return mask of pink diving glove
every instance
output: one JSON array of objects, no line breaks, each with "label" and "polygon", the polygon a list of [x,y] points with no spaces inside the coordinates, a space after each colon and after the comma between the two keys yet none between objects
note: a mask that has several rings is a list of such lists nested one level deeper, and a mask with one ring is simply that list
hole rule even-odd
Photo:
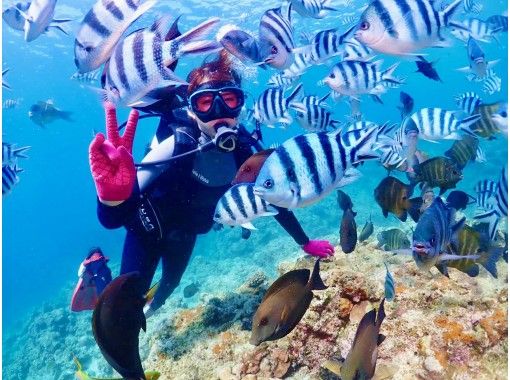
[{"label": "pink diving glove", "polygon": [[334,255],[334,248],[328,241],[324,240],[310,240],[308,243],[302,246],[303,250],[309,255],[321,258],[326,258]]},{"label": "pink diving glove", "polygon": [[136,177],[136,172],[132,154],[132,148],[139,115],[138,111],[134,110],[130,112],[124,135],[121,137],[119,133],[115,108],[113,104],[106,101],[104,105],[106,118],[107,141],[102,133],[98,133],[94,138],[89,148],[89,161],[93,179],[95,183],[98,196],[102,201],[124,201],[130,197]]}]

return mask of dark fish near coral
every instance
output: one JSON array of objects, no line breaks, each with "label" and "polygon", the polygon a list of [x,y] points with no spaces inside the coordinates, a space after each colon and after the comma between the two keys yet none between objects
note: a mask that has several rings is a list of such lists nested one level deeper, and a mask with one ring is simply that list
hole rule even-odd
[{"label": "dark fish near coral", "polygon": [[453,190],[455,191],[450,192],[446,200],[446,205],[449,207],[454,207],[457,211],[466,209],[467,206],[476,203],[476,198],[468,194],[463,191],[457,190]]},{"label": "dark fish near coral", "polygon": [[410,198],[412,194],[413,186],[405,184],[395,177],[388,176],[381,181],[374,191],[374,198],[381,208],[384,216],[387,217],[389,212],[394,214],[402,221],[407,221],[408,208],[415,207],[410,203]]},{"label": "dark fish near coral", "polygon": [[384,287],[385,291],[385,299],[390,302],[394,300],[395,296],[395,286],[393,276],[392,276],[386,263],[385,262],[386,272],[385,283]]},{"label": "dark fish near coral", "polygon": [[415,62],[417,66],[417,71],[415,72],[419,72],[421,73],[426,77],[435,81],[439,81],[442,82],[441,78],[440,78],[438,73],[434,67],[434,66],[436,62],[429,62],[422,56],[418,56],[418,60],[416,61]]},{"label": "dark fish near coral", "polygon": [[[123,380],[123,378],[101,378],[91,377],[84,372],[81,364],[77,358],[73,356],[73,361],[74,361],[77,368],[75,375],[79,380]],[[158,380],[160,377],[160,373],[155,371],[149,371],[145,372],[145,379],[148,380]]]},{"label": "dark fish near coral", "polygon": [[447,248],[449,244],[457,240],[457,235],[464,225],[465,217],[458,221],[454,220],[455,209],[446,206],[440,197],[436,197],[433,203],[423,214],[419,220],[413,233],[413,242],[412,251],[413,257],[417,265],[421,269],[428,270],[433,266],[440,264],[444,261],[471,258],[478,258],[477,253],[462,256],[455,254],[447,254]]},{"label": "dark fish near coral", "polygon": [[338,190],[337,194],[337,198],[339,206],[343,211],[343,215],[341,220],[340,229],[340,245],[344,253],[350,253],[354,251],[356,245],[357,239],[357,228],[355,220],[356,213],[352,210],[353,204],[350,198],[347,194],[340,190]]},{"label": "dark fish near coral", "polygon": [[374,231],[374,227],[370,214],[370,218],[369,219],[365,224],[359,236],[358,241],[361,242],[365,241],[366,240],[371,236]]},{"label": "dark fish near coral", "polygon": [[410,248],[411,243],[405,232],[396,228],[391,229],[380,232],[377,236],[378,242],[378,248],[379,248],[385,251],[390,251]]},{"label": "dark fish near coral", "polygon": [[384,341],[385,336],[379,333],[381,325],[385,317],[384,304],[384,298],[380,304],[378,312],[374,309],[365,314],[358,326],[351,349],[342,364],[331,360],[324,365],[343,380],[351,380],[372,379],[375,371],[378,352],[378,346]]},{"label": "dark fish near coral", "polygon": [[40,101],[36,104],[32,105],[28,113],[29,118],[36,124],[42,127],[44,127],[48,124],[60,119],[72,122],[71,116],[72,112],[62,111],[56,108],[51,100],[47,100],[46,102]]},{"label": "dark fish near coral", "polygon": [[439,187],[440,191],[439,195],[442,195],[447,189],[455,188],[457,183],[463,178],[462,172],[453,160],[445,157],[434,157],[414,167],[415,175],[414,181],[419,182],[427,182],[428,185],[432,187]]},{"label": "dark fish near coral", "polygon": [[189,298],[194,296],[199,290],[200,288],[199,284],[198,284],[194,282],[184,287],[183,291],[183,295],[185,298]]},{"label": "dark fish near coral", "polygon": [[131,379],[145,379],[140,357],[138,336],[141,329],[146,330],[146,321],[143,311],[146,300],[143,294],[142,284],[140,274],[132,272],[118,277],[108,284],[100,296],[93,313],[92,326],[94,337],[103,355],[107,361],[121,376]]},{"label": "dark fish near coral", "polygon": [[479,140],[475,137],[468,135],[463,135],[461,140],[455,140],[450,149],[445,152],[445,156],[450,158],[455,161],[459,169],[464,169],[468,162],[477,160],[478,161],[482,161],[483,154],[479,145]]},{"label": "dark fish near coral", "polygon": [[272,284],[265,295],[253,318],[252,325],[252,331],[250,343],[254,345],[258,345],[265,341],[276,340],[285,336],[290,333],[299,322],[307,310],[313,297],[312,290],[322,290],[327,288],[320,277],[319,270],[319,260],[317,260],[311,275],[308,269],[293,270],[283,275]]},{"label": "dark fish near coral", "polygon": [[476,277],[479,273],[479,263],[495,278],[497,278],[496,262],[501,256],[502,250],[497,247],[491,247],[491,242],[488,234],[483,235],[472,227],[465,225],[459,232],[456,241],[451,243],[448,247],[449,253],[461,256],[468,256],[475,253],[480,256],[476,259],[470,258],[466,258],[448,262],[443,262],[437,265],[437,267],[441,273],[448,277],[448,267],[455,268],[467,274],[471,277]]},{"label": "dark fish near coral", "polygon": [[262,166],[267,158],[275,149],[267,149],[255,153],[244,162],[239,169],[235,177],[232,182],[232,185],[243,183],[254,183],[259,173]]},{"label": "dark fish near coral", "polygon": [[412,97],[408,94],[402,91],[400,93],[400,100],[401,104],[396,108],[400,109],[402,121],[403,120],[408,116],[412,114],[414,106],[414,101]]}]

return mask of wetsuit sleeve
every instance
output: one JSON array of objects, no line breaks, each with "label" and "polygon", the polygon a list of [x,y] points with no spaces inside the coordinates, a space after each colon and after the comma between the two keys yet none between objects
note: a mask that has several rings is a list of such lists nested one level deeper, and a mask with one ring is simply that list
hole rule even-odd
[{"label": "wetsuit sleeve", "polygon": [[115,229],[124,226],[130,220],[131,220],[136,212],[139,195],[138,185],[136,185],[129,199],[116,206],[109,206],[102,203],[98,197],[97,202],[97,214],[100,222],[106,229]]},{"label": "wetsuit sleeve", "polygon": [[278,207],[275,208],[280,212],[274,216],[278,223],[290,234],[297,244],[301,246],[307,244],[310,240],[302,228],[299,222],[293,213],[287,209]]}]

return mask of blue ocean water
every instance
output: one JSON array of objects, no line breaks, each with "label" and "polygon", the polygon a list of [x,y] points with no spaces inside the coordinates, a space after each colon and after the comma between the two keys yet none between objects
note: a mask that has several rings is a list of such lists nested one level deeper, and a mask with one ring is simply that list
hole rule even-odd
[{"label": "blue ocean water", "polygon": [[[94,131],[104,130],[104,115],[97,91],[69,78],[76,71],[73,61],[73,38],[79,22],[94,2],[62,0],[57,3],[57,16],[73,18],[69,37],[53,31],[30,43],[25,43],[21,32],[10,30],[4,22],[2,38],[3,68],[10,68],[6,78],[13,90],[3,90],[3,100],[22,98],[20,107],[3,110],[2,123],[3,141],[30,146],[29,158],[18,163],[24,170],[19,183],[8,196],[3,197],[3,283],[3,330],[6,335],[18,329],[33,309],[62,295],[62,291],[75,282],[77,269],[91,246],[100,246],[113,263],[119,263],[124,230],[106,230],[97,222],[95,190],[88,164],[88,147]],[[452,37],[453,47],[445,49],[428,49],[427,59],[434,62],[444,83],[434,82],[416,73],[412,58],[399,59],[381,55],[385,68],[398,60],[402,61],[395,74],[407,80],[399,89],[390,89],[382,97],[384,104],[380,106],[364,96],[361,107],[365,119],[382,123],[386,121],[399,122],[399,91],[405,91],[413,96],[416,110],[423,107],[438,107],[455,110],[454,96],[471,90],[479,93],[485,103],[506,100],[508,91],[508,42],[506,33],[500,33],[497,42],[481,44],[489,60],[501,59],[494,70],[502,80],[501,91],[492,95],[482,94],[480,83],[467,81],[464,74],[454,70],[468,64],[464,44]],[[160,14],[182,15],[182,31],[210,16],[220,16],[223,23],[242,24],[246,29],[255,32],[262,12],[270,6],[279,6],[277,2],[214,4],[196,0],[191,2],[162,2],[136,22],[131,29],[147,26]],[[263,220],[251,241],[239,243],[240,230],[217,233],[211,232],[199,240],[195,253],[212,261],[222,260],[228,267],[231,256],[250,261],[250,251],[263,250],[267,243],[277,240],[289,248],[289,255],[298,250],[293,241],[271,220]],[[397,226],[398,220],[384,218],[373,199],[373,189],[386,173],[378,164],[371,162],[362,167],[363,179],[347,188],[358,212],[358,226],[371,214],[376,225]],[[481,145],[486,153],[487,163],[472,163],[467,166],[458,188],[470,192],[477,181],[486,178],[497,180],[500,169],[507,161],[507,137],[503,135],[492,141],[481,140]],[[318,204],[295,212],[298,218],[315,221],[302,226],[312,239],[338,236],[339,211],[330,209],[336,194]],[[72,122],[58,121],[42,129],[29,119],[27,113],[31,105],[51,98],[58,109],[72,112]],[[306,94],[326,95],[329,89],[316,83],[326,76],[335,58],[326,64],[310,69],[302,79]],[[250,104],[264,89],[268,78],[276,71],[250,70],[244,82]],[[304,22],[295,14],[295,34],[338,26],[339,15],[333,13],[324,19]],[[265,144],[280,143],[304,131],[294,122],[288,129],[263,129]],[[140,160],[145,146],[154,133],[155,121],[144,121],[138,130],[135,141],[134,156]],[[431,156],[440,154],[450,147],[451,140],[436,144],[421,142],[419,146]],[[483,18],[506,11],[506,1],[484,2]],[[184,78],[190,70],[201,62],[201,58],[184,58],[178,65],[177,74]],[[344,121],[349,112],[348,104],[342,101],[331,106],[336,120]],[[261,269],[274,275],[276,271],[276,262],[260,260]],[[119,109],[119,119],[126,118],[128,109]],[[361,2],[351,4],[353,11],[362,6]]]}]

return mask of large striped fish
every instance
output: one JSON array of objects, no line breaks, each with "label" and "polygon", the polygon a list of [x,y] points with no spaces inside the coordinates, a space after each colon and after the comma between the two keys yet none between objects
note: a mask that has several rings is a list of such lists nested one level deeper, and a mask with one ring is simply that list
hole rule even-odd
[{"label": "large striped fish", "polygon": [[15,165],[11,166],[12,165],[2,165],[2,196],[8,195],[19,181],[18,174],[24,171],[20,168]]},{"label": "large striped fish", "polygon": [[84,73],[97,69],[110,58],[113,50],[123,34],[132,23],[153,6],[157,2],[154,0],[150,0],[142,2],[142,0],[98,0],[85,16],[77,33],[74,44],[75,63],[79,73]]},{"label": "large striped fish", "polygon": [[346,147],[342,141],[340,133],[314,133],[297,136],[286,141],[276,149],[266,160],[260,171],[255,183],[254,192],[270,203],[285,208],[294,208],[303,207],[318,201],[327,195],[336,188],[352,182],[359,177],[359,172],[353,170],[353,166],[367,160],[379,158],[373,149],[380,127],[374,126],[365,133],[361,137],[352,147]]},{"label": "large striped fish", "polygon": [[291,24],[291,14],[292,6],[288,6],[285,13],[282,15],[282,7],[268,10],[262,16],[259,27],[259,51],[262,61],[274,68],[280,69],[284,69],[290,66],[293,61],[293,51],[295,47],[293,35],[293,30]]},{"label": "large striped fish", "polygon": [[262,198],[254,194],[254,183],[242,183],[233,186],[221,197],[217,204],[213,218],[215,222],[225,225],[234,226],[241,226],[248,229],[256,229],[252,223],[253,219],[263,216],[273,216],[279,213],[277,210]]},{"label": "large striped fish", "polygon": [[186,85],[185,81],[177,77],[168,66],[185,54],[199,54],[217,50],[218,44],[213,41],[194,41],[207,33],[219,22],[219,18],[210,18],[194,28],[171,40],[166,40],[163,30],[166,23],[164,19],[157,20],[150,29],[142,29],[135,31],[117,44],[107,65],[105,91],[110,101],[130,106],[145,106],[151,104],[157,100],[152,98],[150,92],[156,88],[172,85]]},{"label": "large striped fish", "polygon": [[408,120],[407,124],[414,123],[419,132],[419,137],[424,140],[433,141],[444,139],[453,139],[458,140],[462,138],[462,132],[475,136],[473,132],[470,128],[470,126],[480,120],[480,115],[476,114],[468,117],[462,120],[457,119],[454,112],[445,110],[440,108],[423,108],[413,114]]},{"label": "large striped fish", "polygon": [[289,106],[296,98],[301,90],[302,86],[300,83],[287,98],[285,95],[285,90],[282,88],[268,88],[258,98],[254,106],[254,118],[260,122],[267,125],[268,127],[273,128],[275,123],[280,123],[283,125],[290,125],[292,122],[292,118],[289,113]]},{"label": "large striped fish", "polygon": [[455,97],[455,101],[457,105],[461,109],[469,115],[472,115],[477,108],[482,104],[481,98],[474,92],[465,92]]},{"label": "large striped fish", "polygon": [[463,0],[456,0],[443,10],[436,10],[431,0],[373,0],[364,11],[356,28],[354,35],[357,40],[371,48],[382,53],[397,55],[405,55],[429,47],[444,47],[449,45],[441,33],[445,26],[458,25],[450,20],[452,16]]},{"label": "large striped fish", "polygon": [[344,61],[335,65],[328,76],[322,82],[327,85],[334,91],[343,95],[354,96],[362,94],[369,94],[378,98],[380,94],[384,93],[386,89],[385,83],[401,84],[402,82],[398,79],[391,76],[397,67],[398,63],[381,72],[381,68],[382,61],[373,62],[355,61]]},{"label": "large striped fish", "polygon": [[293,8],[297,13],[304,17],[308,17],[312,18],[321,19],[325,17],[329,11],[338,11],[329,5],[330,0],[289,0]]},{"label": "large striped fish", "polygon": [[495,189],[495,195],[488,201],[492,205],[492,209],[482,213],[475,215],[475,219],[489,222],[489,233],[491,240],[495,240],[497,235],[497,227],[500,219],[508,216],[508,179],[507,168],[503,167],[500,177]]}]

